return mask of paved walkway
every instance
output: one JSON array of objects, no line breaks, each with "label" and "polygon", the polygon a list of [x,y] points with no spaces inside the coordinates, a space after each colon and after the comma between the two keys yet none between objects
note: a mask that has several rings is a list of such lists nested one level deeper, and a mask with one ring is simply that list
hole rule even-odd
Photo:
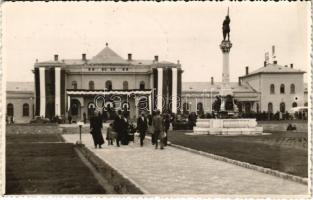
[{"label": "paved walkway", "polygon": [[[289,195],[287,194],[302,195],[306,195],[308,190],[305,185],[245,168],[199,155],[172,147],[167,147],[163,150],[158,149],[156,150],[152,146],[149,140],[146,140],[143,148],[139,146],[138,141],[134,145],[131,141],[130,145],[118,147],[105,144],[103,149],[94,149],[91,136],[90,134],[83,134],[82,139],[83,143],[98,156],[117,170],[124,174],[150,194],[244,194],[255,195],[276,194]],[[66,142],[75,143],[78,139],[78,135],[67,134],[63,136]]]}]

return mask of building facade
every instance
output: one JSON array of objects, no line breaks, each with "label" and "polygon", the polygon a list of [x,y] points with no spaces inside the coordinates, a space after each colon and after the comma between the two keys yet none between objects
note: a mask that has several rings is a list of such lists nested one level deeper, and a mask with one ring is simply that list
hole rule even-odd
[{"label": "building facade", "polygon": [[29,123],[30,121],[34,116],[34,83],[32,82],[7,82],[6,89],[6,119],[8,123],[12,123],[11,122],[12,119],[14,123]]},{"label": "building facade", "polygon": [[86,116],[87,120],[95,108],[108,118],[112,117],[113,112],[119,109],[128,112],[130,118],[137,117],[139,112],[144,111],[151,112],[158,109],[164,112],[177,112],[177,99],[181,94],[182,69],[179,62],[175,63],[164,61],[159,61],[158,55],[150,60],[141,60],[133,59],[132,54],[128,54],[127,59],[123,58],[117,54],[106,44],[105,48],[92,58],[87,60],[87,54],[82,54],[82,58],[73,60],[65,59],[60,60],[57,54],[52,61],[36,62],[34,67],[35,87],[35,115],[50,118],[57,116],[61,116],[66,118],[70,115],[75,120],[81,120]]},{"label": "building facade", "polygon": [[[277,60],[270,64],[266,64],[262,67],[249,73],[249,67],[245,67],[245,75],[239,77],[237,82],[229,83],[238,107],[239,112],[249,113],[250,112],[267,112],[274,113],[278,112],[283,113],[288,112],[291,108],[296,107],[308,106],[308,89],[303,77],[305,72],[294,68],[293,64],[282,66],[277,64]],[[220,95],[220,90],[222,86],[221,82],[215,83],[212,76],[211,78],[211,82],[183,82],[182,101],[182,105],[183,111],[188,113],[190,112],[203,113],[211,112],[213,104],[216,99],[216,96]]]}]

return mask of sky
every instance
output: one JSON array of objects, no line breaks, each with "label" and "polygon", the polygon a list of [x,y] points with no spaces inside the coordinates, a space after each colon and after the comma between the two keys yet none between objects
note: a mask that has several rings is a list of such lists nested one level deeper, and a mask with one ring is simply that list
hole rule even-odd
[{"label": "sky", "polygon": [[239,76],[244,75],[246,65],[252,71],[263,66],[265,52],[271,52],[271,46],[275,45],[278,64],[285,65],[294,64],[294,68],[309,71],[309,44],[310,38],[309,27],[310,6],[309,2],[243,2],[239,3],[231,2],[174,2],[129,2],[125,3],[105,2],[6,2],[2,4],[3,30],[3,66],[7,81],[33,81],[32,69],[37,58],[40,61],[52,60],[54,54],[58,54],[60,59],[80,59],[82,53],[86,53],[88,58],[92,58],[105,47],[105,43],[108,43],[110,48],[126,59],[128,53],[133,53],[133,59],[153,59],[154,55],[158,55],[160,60],[175,62],[179,59],[184,71],[183,76],[183,81],[209,81],[212,75],[217,82],[222,80],[222,53],[219,48],[222,38],[222,24],[229,6],[231,19],[230,28],[230,38],[233,45],[230,52],[230,81],[237,81]]}]

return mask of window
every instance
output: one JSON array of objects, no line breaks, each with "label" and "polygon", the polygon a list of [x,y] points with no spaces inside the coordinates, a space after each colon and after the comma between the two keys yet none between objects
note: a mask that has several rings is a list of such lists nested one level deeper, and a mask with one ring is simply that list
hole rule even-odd
[{"label": "window", "polygon": [[280,93],[283,94],[285,93],[285,85],[283,84],[281,84],[280,89]]},{"label": "window", "polygon": [[144,90],[145,88],[145,83],[146,82],[142,81],[141,80],[139,88],[140,90]]},{"label": "window", "polygon": [[292,105],[292,107],[297,107],[297,103],[295,102],[293,102]]},{"label": "window", "polygon": [[106,80],[105,87],[107,90],[112,90],[112,83],[109,79],[107,82]]},{"label": "window", "polygon": [[76,81],[72,81],[72,87],[73,89],[77,89],[77,82]]},{"label": "window", "polygon": [[25,103],[24,105],[23,103],[23,116],[29,116],[29,104]]},{"label": "window", "polygon": [[128,90],[128,81],[124,81],[123,84],[123,90]]},{"label": "window", "polygon": [[94,81],[89,81],[89,90],[94,90]]},{"label": "window", "polygon": [[280,112],[285,113],[285,103],[283,102],[281,103],[280,104]]},{"label": "window", "polygon": [[296,85],[292,84],[290,86],[290,94],[295,94],[295,86]]},{"label": "window", "polygon": [[270,103],[268,103],[268,111],[269,113],[273,113],[273,105],[270,101]]},{"label": "window", "polygon": [[14,116],[14,109],[13,104],[9,103],[7,106],[7,115],[10,116]]},{"label": "window", "polygon": [[270,87],[270,94],[274,94],[275,92],[275,88],[274,84],[271,84]]}]

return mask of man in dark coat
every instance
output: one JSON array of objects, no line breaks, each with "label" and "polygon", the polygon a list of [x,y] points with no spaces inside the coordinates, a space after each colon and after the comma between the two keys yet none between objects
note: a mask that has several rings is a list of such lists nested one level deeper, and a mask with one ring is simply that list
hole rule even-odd
[{"label": "man in dark coat", "polygon": [[119,143],[121,139],[122,133],[123,135],[122,131],[123,121],[122,121],[123,119],[121,110],[118,110],[117,116],[115,118],[113,124],[113,128],[116,132],[117,134],[116,139],[116,143],[118,147],[120,146]]},{"label": "man in dark coat", "polygon": [[123,145],[128,145],[129,141],[128,137],[129,131],[129,123],[126,115],[124,114],[121,121],[121,141]]},{"label": "man in dark coat", "polygon": [[154,130],[154,134],[153,132],[155,139],[155,149],[159,148],[158,147],[158,139],[160,139],[160,148],[163,149],[163,130],[164,132],[163,124],[163,120],[161,116],[160,115],[160,111],[158,110],[157,109],[156,114],[153,118],[152,123]]},{"label": "man in dark coat", "polygon": [[168,131],[170,127],[170,118],[169,114],[166,113],[164,117],[164,123],[163,121],[164,127],[164,131],[166,134],[163,140],[164,144],[164,146],[167,146],[168,132]]},{"label": "man in dark coat", "polygon": [[140,145],[143,146],[143,141],[145,137],[146,132],[148,128],[148,123],[146,118],[144,114],[144,112],[142,112],[140,117],[138,117],[137,122],[137,129],[140,135]]},{"label": "man in dark coat", "polygon": [[102,128],[102,120],[100,115],[96,115],[98,114],[96,113],[91,117],[90,122],[90,132],[92,135],[95,147],[96,149],[98,144],[99,148],[101,148],[101,145],[104,144],[104,141],[101,130]]}]

